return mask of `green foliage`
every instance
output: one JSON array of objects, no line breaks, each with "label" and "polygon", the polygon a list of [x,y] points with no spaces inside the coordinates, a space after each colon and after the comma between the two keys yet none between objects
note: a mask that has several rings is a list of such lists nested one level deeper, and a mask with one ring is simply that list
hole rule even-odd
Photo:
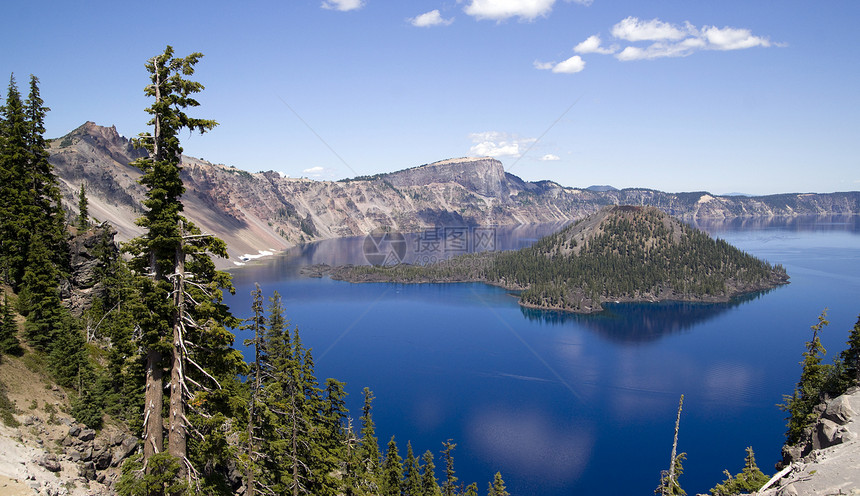
[{"label": "green foliage", "polygon": [[466,487],[463,496],[478,496],[478,488],[477,483],[472,483]]},{"label": "green foliage", "polygon": [[660,484],[654,491],[654,495],[672,495],[683,496],[687,494],[681,487],[679,481],[680,476],[683,474],[683,461],[686,460],[686,453],[681,453],[676,456],[674,463],[674,478],[670,483],[668,471],[664,471],[661,477]]},{"label": "green foliage", "polygon": [[496,472],[493,482],[489,484],[488,489],[488,496],[510,496],[510,493],[507,492],[504,481],[500,472]]},{"label": "green foliage", "polygon": [[422,479],[420,463],[414,454],[411,442],[407,442],[407,454],[404,462],[403,471],[403,477],[401,485],[401,492],[405,495],[418,495],[422,494]]},{"label": "green foliage", "polygon": [[190,493],[186,480],[180,476],[180,461],[165,452],[152,456],[148,461],[145,469],[142,455],[134,455],[123,464],[121,477],[117,483],[117,493],[121,496],[144,496],[171,495],[182,496]]},{"label": "green foliage", "polygon": [[85,184],[83,182],[79,191],[78,204],[79,213],[78,218],[78,227],[79,231],[84,231],[88,229],[90,224],[89,222],[88,201],[86,194]]},{"label": "green foliage", "polygon": [[743,493],[753,493],[759,490],[769,479],[756,465],[754,454],[752,447],[746,448],[747,454],[742,472],[733,477],[728,470],[723,471],[728,478],[710,490],[710,493],[714,496],[726,496],[735,495]]},{"label": "green foliage", "polygon": [[773,266],[738,250],[722,240],[711,238],[705,233],[674,221],[656,208],[613,207],[591,231],[575,225],[540,240],[530,247],[515,251],[463,255],[427,266],[401,265],[393,267],[349,267],[335,273],[335,277],[357,281],[450,282],[483,281],[513,289],[522,289],[520,300],[523,305],[577,311],[599,309],[602,301],[630,298],[693,300],[703,298],[724,299],[739,293],[760,290],[787,279],[781,266]]},{"label": "green foliage", "polygon": [[806,343],[806,350],[803,354],[802,369],[801,377],[791,396],[784,396],[784,402],[778,406],[789,413],[786,436],[788,445],[793,445],[800,441],[803,430],[813,423],[817,416],[813,408],[821,401],[827,383],[828,377],[833,368],[832,365],[821,363],[826,352],[821,342],[819,334],[830,322],[826,320],[827,310],[825,309],[818,318],[818,322],[811,327],[813,334],[812,339]]},{"label": "green foliage", "polygon": [[379,492],[380,496],[400,496],[400,487],[403,474],[403,470],[402,459],[399,455],[394,436],[393,435],[387,446],[386,453],[381,468],[380,485]]},{"label": "green foliage", "polygon": [[6,385],[0,380],[0,420],[7,426],[13,428],[19,427],[20,423],[15,419],[14,414],[18,412],[14,403],[10,400],[6,394]]},{"label": "green foliage", "polygon": [[442,492],[444,496],[454,496],[456,492],[456,484],[459,479],[455,476],[453,456],[452,452],[457,445],[450,439],[443,443],[444,449],[442,452],[445,462],[445,481],[442,486]]},{"label": "green foliage", "polygon": [[9,355],[20,356],[23,352],[18,339],[18,327],[12,307],[8,300],[8,297],[4,291],[3,297],[2,307],[0,307],[0,355],[4,354]]},{"label": "green foliage", "polygon": [[846,348],[840,355],[840,361],[842,365],[842,371],[839,380],[839,388],[844,391],[853,385],[860,385],[860,315],[857,321],[850,332]]},{"label": "green foliage", "polygon": [[435,469],[434,456],[432,452],[427,450],[422,457],[423,461],[421,483],[421,490],[420,494],[423,496],[441,496],[441,492],[435,474]]}]

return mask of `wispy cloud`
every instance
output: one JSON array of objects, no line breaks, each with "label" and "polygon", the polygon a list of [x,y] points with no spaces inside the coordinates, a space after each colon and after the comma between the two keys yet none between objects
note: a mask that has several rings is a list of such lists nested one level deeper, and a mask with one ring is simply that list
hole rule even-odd
[{"label": "wispy cloud", "polygon": [[449,25],[454,22],[454,18],[444,19],[437,8],[433,10],[409,19],[408,20],[413,26],[420,27],[429,27],[443,25]]},{"label": "wispy cloud", "polygon": [[505,20],[509,18],[516,17],[523,21],[531,21],[539,17],[547,16],[550,12],[556,0],[471,0],[464,10],[465,13],[478,19],[487,19],[499,21]]},{"label": "wispy cloud", "polygon": [[758,46],[769,47],[773,44],[766,38],[752,35],[750,29],[727,27],[705,26],[698,28],[686,21],[683,26],[672,24],[656,19],[644,21],[634,17],[629,17],[614,25],[611,31],[616,38],[632,42],[641,41],[653,41],[649,46],[629,45],[616,55],[619,60],[627,61],[668,57],[684,57],[701,50],[739,50]]},{"label": "wispy cloud", "polygon": [[322,8],[330,10],[347,11],[355,10],[359,9],[364,6],[365,2],[364,0],[324,0],[321,5]]},{"label": "wispy cloud", "polygon": [[655,19],[644,21],[632,16],[624,19],[612,27],[611,32],[613,37],[631,42],[642,41],[667,40],[676,40],[684,38],[695,29],[688,23],[683,27],[677,26]]},{"label": "wispy cloud", "polygon": [[470,154],[474,156],[487,156],[495,158],[504,157],[512,157],[517,158],[521,156],[525,149],[538,140],[535,138],[520,138],[514,135],[508,133],[493,131],[488,132],[474,133],[469,136],[474,144],[470,149]]},{"label": "wispy cloud", "polygon": [[535,61],[534,65],[537,69],[546,70],[550,70],[555,73],[562,73],[571,74],[581,72],[585,67],[585,62],[579,55],[575,55],[561,62],[545,62]]},{"label": "wispy cloud", "polygon": [[[707,50],[727,51],[761,47],[781,46],[765,37],[753,35],[749,29],[729,27],[704,26],[699,29],[688,21],[681,24],[674,24],[657,19],[643,20],[630,16],[613,25],[610,32],[614,39],[630,43],[622,49],[616,44],[605,47],[599,35],[592,35],[574,47],[574,53],[612,55],[621,61],[647,60],[670,57],[686,57],[698,51]],[[573,73],[583,71],[586,61],[573,57],[565,61],[557,64],[550,62],[534,62],[535,68],[561,73]]]},{"label": "wispy cloud", "polygon": [[319,166],[315,166],[302,170],[302,173],[306,176],[312,178],[333,177],[334,173],[334,170],[327,168]]},{"label": "wispy cloud", "polygon": [[542,161],[558,161],[562,159],[558,156],[553,154],[546,154],[539,159]]}]

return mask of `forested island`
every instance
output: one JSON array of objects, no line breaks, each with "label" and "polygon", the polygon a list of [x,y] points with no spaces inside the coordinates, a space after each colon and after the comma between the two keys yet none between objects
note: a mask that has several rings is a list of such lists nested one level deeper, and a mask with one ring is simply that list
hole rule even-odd
[{"label": "forested island", "polygon": [[515,251],[468,254],[428,265],[364,266],[345,266],[327,269],[332,278],[354,282],[391,282],[408,283],[447,282],[484,282],[520,292],[520,304],[527,307],[589,313],[602,312],[602,303],[616,301],[634,302],[676,300],[683,301],[724,302],[737,295],[769,289],[788,282],[788,276],[782,266],[769,264],[701,231],[688,226],[655,207],[610,206],[552,235],[542,238],[532,246]]}]

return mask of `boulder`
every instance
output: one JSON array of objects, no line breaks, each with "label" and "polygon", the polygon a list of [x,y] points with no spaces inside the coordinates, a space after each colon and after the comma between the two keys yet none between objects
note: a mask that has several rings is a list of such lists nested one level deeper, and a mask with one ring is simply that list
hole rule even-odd
[{"label": "boulder", "polygon": [[67,434],[71,437],[77,437],[80,435],[81,431],[82,430],[80,426],[76,424],[72,424],[69,428],[69,433]]},{"label": "boulder", "polygon": [[60,463],[55,455],[49,453],[39,457],[35,460],[37,464],[52,472],[59,472],[62,468]]},{"label": "boulder", "polygon": [[852,440],[856,436],[844,427],[831,420],[822,417],[817,424],[815,429],[815,433],[813,437],[813,449],[823,449]]},{"label": "boulder", "polygon": [[88,480],[95,480],[96,474],[95,465],[91,462],[83,462],[79,463],[78,467],[80,476]]},{"label": "boulder", "polygon": [[119,444],[113,448],[113,457],[111,463],[112,466],[119,466],[122,461],[133,453],[136,449],[138,444],[138,440],[136,437],[126,433]]},{"label": "boulder", "polygon": [[841,425],[847,424],[856,413],[851,406],[849,399],[847,395],[842,395],[829,402],[825,410],[822,415],[823,418]]},{"label": "boulder", "polygon": [[107,449],[103,449],[105,450],[95,453],[94,452],[93,461],[97,470],[102,470],[106,469],[112,464],[113,455],[111,451]]},{"label": "boulder", "polygon": [[82,441],[90,441],[94,439],[96,434],[94,430],[92,429],[86,428],[88,429],[83,429],[78,436],[78,438]]}]

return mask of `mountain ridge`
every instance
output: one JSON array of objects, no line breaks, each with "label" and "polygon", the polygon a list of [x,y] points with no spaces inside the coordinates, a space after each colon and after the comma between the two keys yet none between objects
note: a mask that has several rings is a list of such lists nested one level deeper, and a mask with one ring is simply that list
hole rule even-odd
[{"label": "mountain ridge", "polygon": [[[375,230],[415,231],[439,225],[508,225],[576,220],[612,204],[651,205],[681,219],[826,215],[860,215],[860,192],[773,195],[764,197],[721,197],[704,192],[686,193],[667,193],[644,188],[598,191],[562,186],[552,181],[527,182],[505,170],[500,161],[490,158],[467,158],[451,159],[393,172],[338,181],[318,181],[285,177],[274,171],[252,173],[184,155],[182,177],[186,187],[184,215],[206,232],[217,235],[226,241],[230,259],[218,261],[222,268],[237,265],[247,255],[279,251],[304,242],[337,237],[365,235]],[[144,189],[138,182],[140,171],[128,163],[146,154],[112,128],[87,122],[67,135],[50,141],[50,157],[68,210],[75,213],[81,183],[86,183],[91,215],[100,221],[111,221],[122,241],[143,233],[135,221],[143,212]]]}]

